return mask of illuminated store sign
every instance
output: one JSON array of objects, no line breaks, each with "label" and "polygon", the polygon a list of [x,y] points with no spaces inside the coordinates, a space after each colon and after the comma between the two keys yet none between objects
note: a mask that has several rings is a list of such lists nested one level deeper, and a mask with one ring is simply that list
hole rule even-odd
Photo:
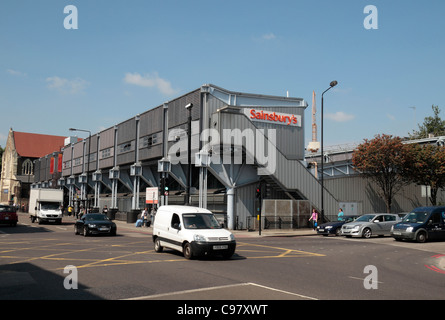
[{"label": "illuminated store sign", "polygon": [[252,108],[248,108],[244,109],[245,115],[252,121],[256,121],[275,124],[301,127],[301,116],[292,114],[281,113],[273,111],[260,110]]}]

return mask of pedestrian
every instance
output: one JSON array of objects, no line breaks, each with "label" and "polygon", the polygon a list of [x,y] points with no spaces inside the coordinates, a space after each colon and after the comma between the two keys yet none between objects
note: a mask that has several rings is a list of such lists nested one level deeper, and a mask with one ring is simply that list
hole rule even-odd
[{"label": "pedestrian", "polygon": [[108,210],[107,205],[104,205],[102,212],[102,213],[106,215],[108,212]]},{"label": "pedestrian", "polygon": [[343,221],[343,219],[344,213],[342,209],[340,207],[338,215],[338,221]]},{"label": "pedestrian", "polygon": [[79,218],[80,220],[85,213],[85,210],[83,206],[82,207],[81,205],[79,214]]},{"label": "pedestrian", "polygon": [[73,208],[70,204],[68,207],[68,216],[71,216],[73,212]]},{"label": "pedestrian", "polygon": [[146,224],[148,224],[148,220],[149,216],[148,209],[146,206],[143,212],[142,212],[141,216],[142,222],[143,220],[142,225],[144,225],[145,227],[149,226]]},{"label": "pedestrian", "polygon": [[310,220],[314,221],[312,222],[313,226],[313,230],[315,230],[317,226],[318,216],[317,210],[313,209],[312,214],[308,221],[312,221]]}]

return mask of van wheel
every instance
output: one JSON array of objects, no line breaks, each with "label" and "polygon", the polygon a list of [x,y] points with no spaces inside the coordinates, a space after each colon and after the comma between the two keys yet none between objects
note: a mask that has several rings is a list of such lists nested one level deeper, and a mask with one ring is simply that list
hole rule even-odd
[{"label": "van wheel", "polygon": [[159,253],[163,251],[163,247],[162,247],[159,239],[158,238],[155,240],[154,247],[155,252],[158,252]]},{"label": "van wheel", "polygon": [[416,241],[420,243],[422,243],[426,242],[426,233],[424,231],[420,231],[416,236]]},{"label": "van wheel", "polygon": [[183,253],[185,258],[188,259],[192,259],[193,257],[192,248],[190,244],[191,243],[185,243],[183,247]]}]

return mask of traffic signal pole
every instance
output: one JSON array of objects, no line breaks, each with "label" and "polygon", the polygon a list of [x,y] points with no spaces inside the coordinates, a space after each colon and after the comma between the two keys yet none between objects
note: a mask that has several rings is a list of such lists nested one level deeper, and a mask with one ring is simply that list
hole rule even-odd
[{"label": "traffic signal pole", "polygon": [[259,222],[259,235],[261,235],[262,222],[261,218],[262,204],[262,183],[260,182],[257,187],[256,189],[256,193],[255,195],[258,202],[257,209],[257,218]]}]

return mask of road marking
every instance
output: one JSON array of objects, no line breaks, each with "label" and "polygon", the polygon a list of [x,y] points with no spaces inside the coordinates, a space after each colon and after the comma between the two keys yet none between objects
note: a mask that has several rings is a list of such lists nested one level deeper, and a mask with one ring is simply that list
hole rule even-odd
[{"label": "road marking", "polygon": [[254,286],[265,289],[301,298],[311,300],[319,300],[316,298],[296,293],[274,288],[269,287],[250,282],[245,283],[235,284],[210,287],[179,291],[145,296],[129,298],[122,300],[137,300],[156,299],[177,295],[184,295],[194,293],[204,292],[208,291],[224,289],[237,287],[250,286]]},{"label": "road marking", "polygon": [[[367,280],[364,278],[355,277],[351,276],[348,276],[348,278],[358,280],[363,281]],[[385,282],[375,281],[376,282],[379,284],[383,284]]]}]

